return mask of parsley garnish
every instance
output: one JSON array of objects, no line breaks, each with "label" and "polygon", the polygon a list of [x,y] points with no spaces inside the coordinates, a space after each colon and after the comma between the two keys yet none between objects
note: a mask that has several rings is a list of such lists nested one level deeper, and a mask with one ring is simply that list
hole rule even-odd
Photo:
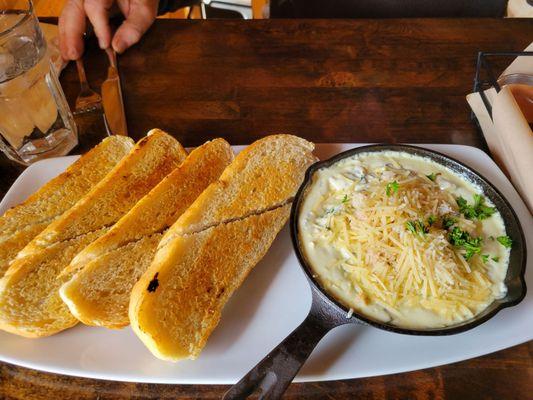
[{"label": "parsley garnish", "polygon": [[407,221],[406,224],[406,229],[412,233],[416,235],[417,229],[416,225],[414,221]]},{"label": "parsley garnish", "polygon": [[473,197],[474,201],[474,205],[469,205],[466,199],[462,197],[457,197],[456,201],[460,211],[467,219],[472,220],[482,220],[488,218],[496,212],[496,208],[485,205],[485,200],[483,196],[474,193]]},{"label": "parsley garnish", "polygon": [[393,181],[395,182],[391,182],[386,185],[386,192],[387,196],[391,196],[393,192],[394,193],[397,193],[399,188],[399,185],[397,181]]},{"label": "parsley garnish", "polygon": [[436,175],[435,173],[431,173],[431,174],[425,176],[428,178],[428,179],[434,182],[436,179]]},{"label": "parsley garnish", "polygon": [[342,200],[342,203],[346,203],[348,200],[348,196],[345,194]]},{"label": "parsley garnish", "polygon": [[484,263],[487,263],[489,259],[490,256],[487,254],[483,254],[485,255],[481,255],[481,257]]},{"label": "parsley garnish", "polygon": [[500,258],[501,257],[493,256],[491,259],[496,262],[499,262]]},{"label": "parsley garnish", "polygon": [[435,223],[437,219],[436,216],[432,215],[430,215],[427,220],[428,225],[431,226]]},{"label": "parsley garnish", "polygon": [[468,232],[462,230],[458,227],[454,227],[452,231],[448,234],[448,239],[451,244],[457,247],[465,249],[464,258],[468,261],[475,254],[479,254],[481,251],[482,237],[473,238]]},{"label": "parsley garnish", "polygon": [[457,221],[457,219],[450,217],[443,217],[442,221],[442,225],[444,229],[448,229],[452,227]]},{"label": "parsley garnish", "polygon": [[424,224],[421,220],[414,220],[412,221],[407,221],[406,224],[406,229],[412,233],[417,235],[417,233],[423,236],[429,232],[429,228],[426,226]]},{"label": "parsley garnish", "polygon": [[497,236],[497,241],[505,247],[507,248],[511,248],[513,243],[512,239],[508,236],[499,236],[498,238]]}]

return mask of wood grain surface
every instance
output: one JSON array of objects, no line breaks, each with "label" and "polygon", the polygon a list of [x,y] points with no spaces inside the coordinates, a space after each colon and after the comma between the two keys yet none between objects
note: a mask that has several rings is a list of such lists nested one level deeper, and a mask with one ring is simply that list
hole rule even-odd
[{"label": "wood grain surface", "polygon": [[[277,132],[293,133],[318,142],[366,142],[455,143],[487,148],[472,122],[464,96],[471,90],[477,51],[523,50],[533,38],[533,20],[470,19],[466,20],[340,20],[203,21],[158,20],[143,41],[119,58],[129,129],[133,137],[139,138],[150,128],[159,127],[172,133],[188,147],[221,135],[234,144],[246,144],[266,134]],[[527,399],[533,392],[533,344],[527,343],[497,353],[451,365],[414,372],[381,377],[321,383],[292,384],[286,399]],[[127,399],[220,398],[227,386],[173,386],[108,382],[48,374],[0,363],[0,399]],[[87,115],[77,119],[80,130],[79,152],[85,151],[105,135],[100,115]],[[105,77],[106,57],[93,43],[89,45],[85,60],[89,83],[97,89]],[[23,169],[0,156],[0,196],[5,193]],[[69,101],[72,105],[80,88],[74,66],[69,65],[60,79]]]}]

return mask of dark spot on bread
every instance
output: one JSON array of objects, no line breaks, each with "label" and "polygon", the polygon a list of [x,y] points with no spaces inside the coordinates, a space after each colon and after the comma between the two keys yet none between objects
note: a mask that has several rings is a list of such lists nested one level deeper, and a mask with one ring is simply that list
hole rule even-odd
[{"label": "dark spot on bread", "polygon": [[157,272],[154,276],[154,277],[150,282],[147,288],[148,292],[155,292],[159,285],[158,277],[158,273]]},{"label": "dark spot on bread", "polygon": [[217,299],[221,297],[221,296],[225,291],[225,287],[222,287],[219,291],[216,297],[217,297]]}]

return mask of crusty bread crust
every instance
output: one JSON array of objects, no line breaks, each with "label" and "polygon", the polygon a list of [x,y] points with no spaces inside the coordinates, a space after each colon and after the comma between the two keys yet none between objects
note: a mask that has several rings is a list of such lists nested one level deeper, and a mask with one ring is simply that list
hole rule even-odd
[{"label": "crusty bread crust", "polygon": [[134,332],[157,357],[168,360],[197,357],[219,320],[222,308],[231,295],[240,285],[249,272],[264,255],[288,218],[291,201],[302,181],[306,170],[316,159],[312,154],[313,144],[291,135],[273,135],[257,141],[241,152],[224,172],[218,181],[209,186],[165,234],[159,245],[153,262],[133,289],[130,302],[129,315]]},{"label": "crusty bread crust", "polygon": [[77,255],[66,270],[69,274],[78,271],[73,278],[61,287],[60,294],[72,313],[83,323],[111,328],[121,328],[129,324],[128,307],[131,289],[150,264],[161,236],[189,206],[208,185],[217,179],[234,157],[230,146],[224,139],[216,139],[193,150],[183,163],[158,184],[115,224],[109,232],[91,244]]},{"label": "crusty bread crust", "polygon": [[122,160],[86,195],[29,243],[16,257],[0,282],[0,329],[28,337],[48,336],[70,327],[77,322],[59,296],[58,289],[70,276],[65,276],[60,280],[58,276],[80,250],[102,235],[144,195],[185,158],[186,153],[177,141],[162,131],[157,131],[138,142],[130,153]]},{"label": "crusty bread crust", "polygon": [[71,207],[93,187],[133,148],[134,143],[131,138],[122,136],[112,136],[105,139],[67,168],[67,170],[48,182],[21,204],[10,209],[0,218],[0,278],[5,273],[11,260],[15,257],[18,252],[53,221],[58,218]]}]

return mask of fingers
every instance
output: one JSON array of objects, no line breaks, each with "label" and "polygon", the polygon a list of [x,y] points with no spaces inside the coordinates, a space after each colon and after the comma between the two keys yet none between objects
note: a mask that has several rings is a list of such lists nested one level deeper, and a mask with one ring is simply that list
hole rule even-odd
[{"label": "fingers", "polygon": [[152,24],[155,19],[157,12],[157,5],[158,1],[150,0],[130,0],[129,4],[125,5],[119,2],[122,11],[126,17],[126,19],[118,29],[113,38],[112,43],[112,47],[116,52],[121,53],[134,44],[138,42],[141,37],[148,29]]},{"label": "fingers", "polygon": [[112,7],[114,2],[113,0],[84,0],[84,9],[94,29],[95,34],[98,40],[100,48],[104,49],[109,47],[111,43],[111,28],[109,24],[109,11]]},{"label": "fingers", "polygon": [[118,4],[126,19],[117,31],[112,40],[112,33],[109,23],[109,12],[114,4],[114,0],[67,0],[59,19],[59,29],[60,49],[63,60],[74,60],[80,58],[83,53],[84,46],[83,37],[86,26],[86,15],[93,26],[101,48],[113,47],[117,52],[121,53],[129,47],[136,43],[152,24],[156,17],[158,0],[118,0]]},{"label": "fingers", "polygon": [[68,0],[64,7],[60,16],[58,25],[59,29],[59,44],[61,55],[64,60],[75,60],[80,58],[83,53],[84,46],[83,35],[85,30],[86,20],[85,12],[83,8],[83,0]]}]

